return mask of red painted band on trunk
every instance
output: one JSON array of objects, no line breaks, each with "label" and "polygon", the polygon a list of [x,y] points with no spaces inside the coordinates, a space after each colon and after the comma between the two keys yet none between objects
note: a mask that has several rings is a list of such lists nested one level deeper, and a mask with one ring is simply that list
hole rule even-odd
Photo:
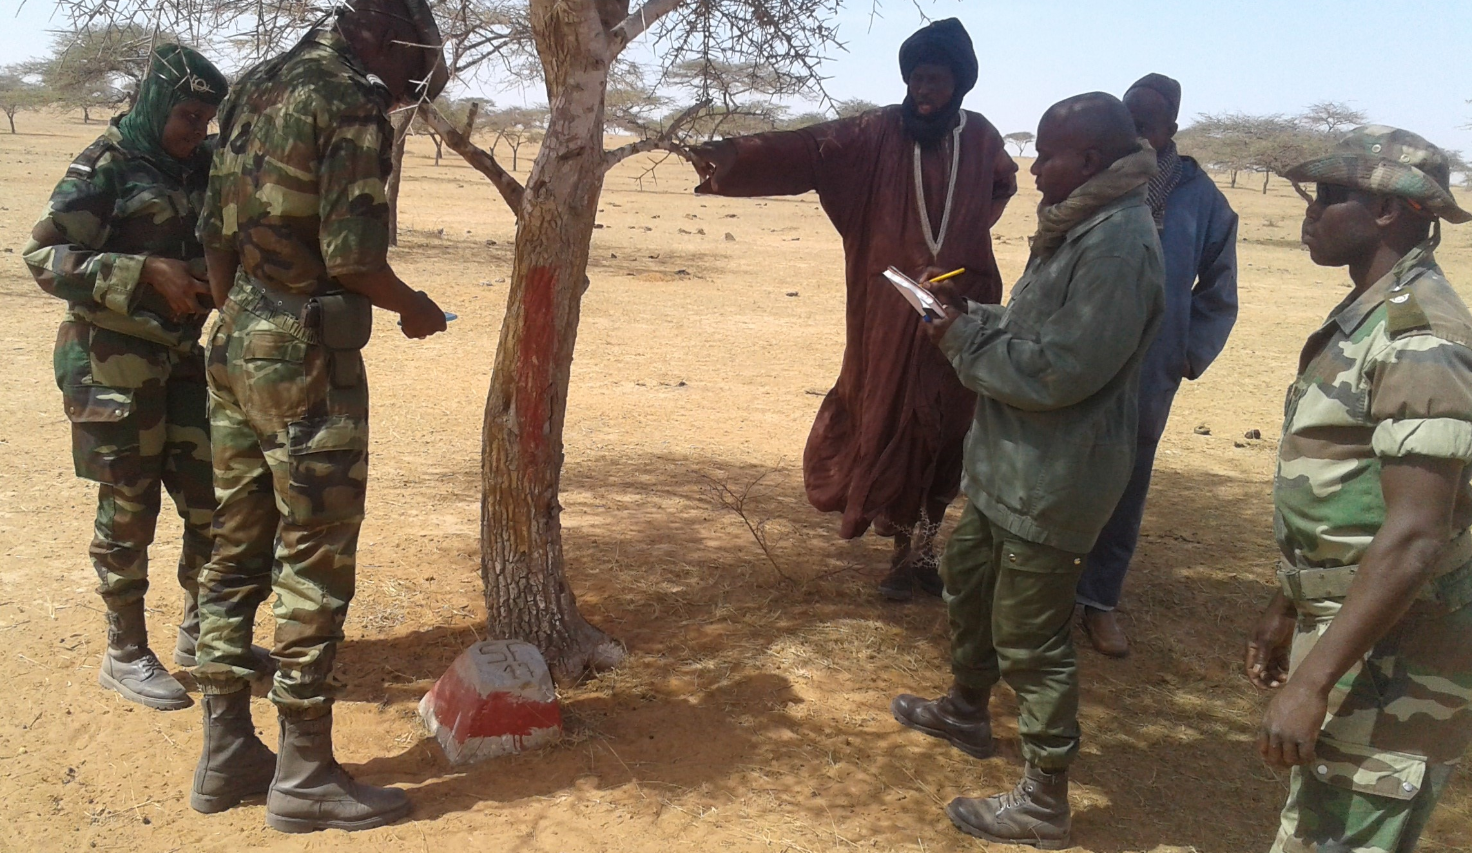
[{"label": "red painted band on trunk", "polygon": [[527,274],[523,295],[523,327],[517,361],[517,383],[516,406],[518,435],[523,464],[533,464],[540,461],[546,446],[546,436],[551,414],[548,393],[551,386],[555,344],[554,290],[557,279],[557,271],[549,266],[532,267]]}]

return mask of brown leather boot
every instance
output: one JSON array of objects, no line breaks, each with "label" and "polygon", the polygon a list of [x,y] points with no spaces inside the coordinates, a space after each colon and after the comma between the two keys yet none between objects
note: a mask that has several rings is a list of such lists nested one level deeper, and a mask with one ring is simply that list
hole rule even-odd
[{"label": "brown leather boot", "polygon": [[251,717],[249,688],[221,695],[204,694],[201,701],[204,712],[203,747],[191,789],[190,806],[197,811],[208,815],[231,808],[247,798],[265,795],[269,791],[276,766],[276,758],[256,735]]},{"label": "brown leather boot", "polygon": [[163,666],[148,645],[144,603],[140,600],[107,612],[108,642],[99,672],[98,681],[101,686],[115,691],[131,701],[159,710],[180,710],[194,704],[184,687]]},{"label": "brown leather boot", "polygon": [[1093,647],[1103,655],[1114,658],[1126,658],[1129,653],[1129,641],[1118,621],[1116,612],[1112,610],[1101,610],[1085,605],[1082,609],[1082,626]]},{"label": "brown leather boot", "polygon": [[284,716],[280,718],[281,736],[275,775],[267,798],[266,821],[270,827],[286,833],[303,833],[333,828],[351,831],[375,828],[392,823],[409,813],[410,802],[405,792],[396,788],[376,787],[356,782],[333,758],[332,715],[330,710],[325,716],[307,720]]},{"label": "brown leather boot", "polygon": [[902,725],[949,742],[958,749],[974,757],[984,759],[994,756],[996,748],[992,738],[988,706],[990,690],[975,690],[955,683],[946,695],[932,700],[909,694],[901,694],[892,701],[891,710],[896,720]]},{"label": "brown leather boot", "polygon": [[957,828],[967,834],[990,842],[1029,845],[1048,850],[1060,850],[1070,846],[1071,819],[1068,798],[1067,770],[1049,773],[1029,764],[1022,779],[1012,791],[986,798],[956,798],[946,808],[946,812]]}]

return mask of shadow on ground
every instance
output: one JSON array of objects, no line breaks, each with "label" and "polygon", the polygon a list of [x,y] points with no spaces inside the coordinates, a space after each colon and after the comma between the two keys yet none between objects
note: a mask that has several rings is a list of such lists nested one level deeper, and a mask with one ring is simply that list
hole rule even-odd
[{"label": "shadow on ground", "polygon": [[[1020,768],[1015,735],[1015,699],[1002,687],[993,700],[1003,756],[982,763],[895,725],[887,709],[894,692],[939,692],[947,686],[945,610],[934,598],[902,606],[880,602],[872,588],[887,566],[886,541],[837,541],[834,520],[814,513],[803,498],[800,473],[706,459],[659,456],[582,462],[567,470],[563,514],[569,570],[585,615],[627,643],[631,655],[623,668],[562,692],[569,736],[553,750],[455,771],[428,740],[359,768],[375,780],[417,784],[416,819],[427,820],[476,805],[595,788],[636,814],[726,808],[777,813],[798,837],[856,840],[847,825],[883,846],[907,844],[945,821],[939,809],[950,797],[1009,788]],[[1261,764],[1252,747],[1261,699],[1238,673],[1242,642],[1269,590],[1273,558],[1267,485],[1199,471],[1159,470],[1138,558],[1123,610],[1135,653],[1123,662],[1082,653],[1084,748],[1075,770],[1075,841],[1093,851],[1188,849],[1209,853],[1262,849],[1271,841],[1286,783]],[[340,655],[350,685],[344,699],[399,707],[405,714],[482,627],[474,622],[346,643]],[[1463,786],[1456,785],[1423,850],[1471,831]],[[745,505],[746,520],[763,532],[776,565],[769,561],[740,516],[717,499],[718,483],[739,492],[758,479]],[[452,485],[474,495],[478,485],[468,472]],[[468,564],[474,541],[456,549]]]}]

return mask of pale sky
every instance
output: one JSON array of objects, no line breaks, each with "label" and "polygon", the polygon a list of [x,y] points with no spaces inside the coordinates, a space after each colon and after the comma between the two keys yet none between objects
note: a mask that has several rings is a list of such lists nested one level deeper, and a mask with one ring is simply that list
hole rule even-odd
[{"label": "pale sky", "polygon": [[[1465,0],[1067,0],[918,0],[919,7],[933,18],[956,16],[964,22],[977,45],[982,77],[965,106],[988,116],[1003,133],[1035,129],[1037,119],[1050,103],[1079,92],[1099,89],[1119,94],[1136,78],[1153,70],[1179,79],[1183,86],[1182,125],[1197,114],[1230,110],[1252,113],[1293,113],[1318,100],[1344,101],[1366,112],[1372,120],[1416,131],[1437,144],[1472,155],[1472,79],[1465,74],[1465,51],[1472,47],[1472,2]],[[881,18],[870,22],[870,0],[850,0],[838,30],[849,50],[835,54],[825,65],[831,95],[891,104],[904,96],[895,59],[900,42],[923,22],[912,0],[881,0]],[[44,55],[50,40],[54,0],[0,0],[0,65]],[[522,100],[517,92],[484,92],[502,103]],[[539,89],[526,94],[532,100],[544,100]]]}]

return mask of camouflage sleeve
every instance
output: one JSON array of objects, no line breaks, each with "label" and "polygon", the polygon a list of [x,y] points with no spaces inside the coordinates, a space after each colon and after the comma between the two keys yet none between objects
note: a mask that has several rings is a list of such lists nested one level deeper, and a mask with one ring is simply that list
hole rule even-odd
[{"label": "camouflage sleeve", "polygon": [[33,238],[24,249],[24,260],[43,290],[70,303],[95,304],[123,314],[129,313],[146,256],[103,251],[109,235],[118,190],[105,158],[90,166],[80,158],[71,165],[53,193],[38,228],[49,222],[63,242],[47,246]]},{"label": "camouflage sleeve", "polygon": [[1375,357],[1369,404],[1371,417],[1376,423],[1371,445],[1379,457],[1421,456],[1472,461],[1472,349],[1430,334],[1418,334],[1395,339]]},{"label": "camouflage sleeve", "polygon": [[391,167],[392,127],[377,105],[364,99],[344,107],[336,103],[319,112],[318,127],[325,129],[320,141],[319,183],[320,249],[326,271],[331,277],[379,271],[386,265],[389,236],[386,183]]},{"label": "camouflage sleeve", "polygon": [[221,207],[221,185],[226,179],[222,169],[217,168],[222,159],[220,150],[216,149],[214,153],[205,195],[196,229],[196,235],[203,247],[208,250],[221,250],[234,249],[234,222],[227,232]]}]

